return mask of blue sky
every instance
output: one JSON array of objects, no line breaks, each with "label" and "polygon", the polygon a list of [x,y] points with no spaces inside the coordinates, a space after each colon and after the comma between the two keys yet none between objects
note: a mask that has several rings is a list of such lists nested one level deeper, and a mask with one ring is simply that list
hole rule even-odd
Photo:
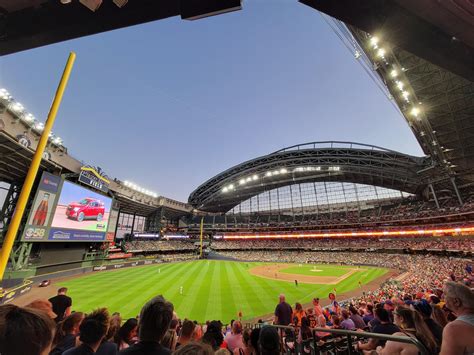
[{"label": "blue sky", "polygon": [[102,167],[110,176],[131,181],[165,196],[185,201],[192,190],[212,176],[240,162],[298,143],[327,140],[344,140],[378,145],[406,153],[420,155],[421,151],[406,122],[376,86],[316,11],[292,0],[248,0],[241,11],[191,22],[173,18],[61,43],[0,58],[0,84],[38,118],[45,119],[69,50],[77,52],[77,60],[53,131],[62,137],[71,155],[90,164]]}]

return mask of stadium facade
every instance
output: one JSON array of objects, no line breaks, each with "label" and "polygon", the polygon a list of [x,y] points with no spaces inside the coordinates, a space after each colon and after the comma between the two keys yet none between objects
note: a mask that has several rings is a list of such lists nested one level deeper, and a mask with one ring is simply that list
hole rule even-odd
[{"label": "stadium facade", "polygon": [[[424,155],[417,157],[371,145],[347,142],[316,142],[296,145],[237,165],[211,178],[192,192],[187,203],[176,201],[156,194],[127,181],[107,178],[106,192],[80,179],[87,164],[71,156],[59,137],[52,136],[43,159],[35,187],[38,191],[42,172],[61,177],[61,187],[67,182],[75,183],[112,200],[109,223],[102,240],[89,241],[81,239],[73,243],[61,240],[65,234],[49,225],[48,230],[57,242],[17,240],[9,268],[15,273],[34,267],[36,275],[54,271],[86,266],[93,267],[109,256],[103,246],[118,237],[141,234],[151,236],[199,234],[202,222],[206,234],[246,233],[313,232],[328,235],[333,231],[349,235],[416,231],[430,231],[425,234],[470,234],[474,219],[474,87],[472,67],[466,64],[474,51],[461,34],[450,52],[439,50],[436,56],[424,43],[432,43],[434,47],[447,42],[445,33],[426,29],[444,28],[443,24],[416,22],[417,9],[384,8],[389,2],[362,17],[354,8],[349,15],[343,6],[329,6],[330,2],[300,1],[326,12],[346,23],[333,22],[334,28],[390,99],[395,103],[420,144]],[[9,19],[0,42],[6,54],[122,26],[183,14],[186,9],[171,5],[150,11],[137,5],[118,10],[106,4],[100,23],[75,3],[68,8],[48,3],[38,8],[32,1],[24,1],[21,10],[12,5],[4,10]],[[42,129],[42,124],[6,91],[2,89],[0,98],[0,177],[6,196],[0,213],[1,237],[5,234]],[[401,12],[413,28],[421,28],[415,41],[407,35],[405,30],[395,31],[390,17],[399,18]],[[72,25],[67,32],[62,30],[67,21],[56,23],[57,28],[49,28],[47,18],[52,14],[70,17]],[[119,23],[113,19],[117,11],[131,11],[130,22]],[[26,215],[35,209],[35,199],[31,198]],[[87,27],[89,32],[79,30],[84,23],[93,21],[94,25]],[[359,2],[344,1],[346,8],[357,7]],[[378,13],[386,10],[386,24]],[[24,21],[32,16],[37,16],[38,21]],[[148,12],[148,17],[140,16],[140,11]],[[42,40],[36,42],[33,32]],[[101,169],[92,169],[99,175]]]}]

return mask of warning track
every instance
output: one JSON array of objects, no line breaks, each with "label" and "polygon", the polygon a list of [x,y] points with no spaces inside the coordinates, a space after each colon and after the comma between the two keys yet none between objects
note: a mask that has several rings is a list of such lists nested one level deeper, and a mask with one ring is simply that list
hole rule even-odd
[{"label": "warning track", "polygon": [[271,264],[269,265],[262,265],[249,269],[249,273],[253,275],[269,279],[283,281],[293,282],[296,280],[301,283],[312,284],[337,284],[347,278],[353,274],[358,271],[365,271],[368,269],[358,268],[352,268],[348,269],[348,272],[341,276],[329,276],[311,275],[293,274],[279,271],[287,268],[290,266],[294,266],[294,264]]}]

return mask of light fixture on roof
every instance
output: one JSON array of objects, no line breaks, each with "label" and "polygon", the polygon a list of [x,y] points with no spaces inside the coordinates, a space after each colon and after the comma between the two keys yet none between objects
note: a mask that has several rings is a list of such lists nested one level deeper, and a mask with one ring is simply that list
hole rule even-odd
[{"label": "light fixture on roof", "polygon": [[11,98],[11,96],[7,90],[3,88],[1,88],[0,91],[0,98],[6,100],[10,100]]},{"label": "light fixture on roof", "polygon": [[251,177],[247,177],[245,181],[247,182],[251,182],[252,180],[252,178]]},{"label": "light fixture on roof", "polygon": [[370,43],[374,49],[375,48],[376,48],[379,41],[378,37],[374,36],[370,39]]},{"label": "light fixture on roof", "polygon": [[272,175],[278,175],[281,173],[277,170],[273,172]]},{"label": "light fixture on roof", "polygon": [[403,89],[402,94],[403,97],[406,101],[408,97],[409,96],[409,92],[408,92],[404,90]]},{"label": "light fixture on roof", "polygon": [[417,117],[419,115],[420,111],[420,109],[416,107],[413,107],[410,112],[410,114],[414,116],[415,117]]},{"label": "light fixture on roof", "polygon": [[377,56],[382,57],[384,57],[386,52],[385,49],[381,48],[379,50],[378,48],[377,55]]},{"label": "light fixture on roof", "polygon": [[125,180],[123,184],[127,187],[136,191],[152,197],[157,198],[158,197],[157,193],[154,192],[139,186],[132,182]]},{"label": "light fixture on roof", "polygon": [[35,121],[35,117],[30,113],[28,113],[24,115],[23,114],[22,119],[25,121],[29,123],[31,123]]},{"label": "light fixture on roof", "polygon": [[396,81],[397,88],[400,90],[403,90],[404,84],[404,83],[400,81]]},{"label": "light fixture on roof", "polygon": [[391,77],[394,78],[398,76],[398,71],[395,69],[393,69],[390,73]]},{"label": "light fixture on roof", "polygon": [[258,180],[258,175],[254,174],[252,177],[252,180],[255,180],[253,181]]},{"label": "light fixture on roof", "polygon": [[228,189],[232,189],[230,190],[234,189],[234,185],[232,184],[231,183],[228,187],[230,188]]},{"label": "light fixture on roof", "polygon": [[246,180],[245,179],[241,179],[239,182],[240,185],[244,185],[246,182]]},{"label": "light fixture on roof", "polygon": [[79,0],[79,2],[85,6],[90,10],[95,12],[101,5],[102,4],[102,0]]},{"label": "light fixture on roof", "polygon": [[18,102],[14,102],[10,107],[11,110],[17,113],[22,113],[24,110],[24,108],[22,104]]},{"label": "light fixture on roof", "polygon": [[34,129],[41,132],[42,130],[43,132],[44,127],[44,123],[40,122],[36,122],[34,125]]},{"label": "light fixture on roof", "polygon": [[287,173],[287,169],[286,168],[282,168],[282,170],[281,168],[279,172],[282,174],[286,174]]},{"label": "light fixture on roof", "polygon": [[266,172],[265,176],[269,177],[273,175],[272,174],[271,172]]},{"label": "light fixture on roof", "polygon": [[234,11],[241,10],[242,6],[241,4],[241,0],[214,0],[210,1],[194,0],[180,0],[180,13],[182,19],[190,20],[194,20],[217,15],[225,13]]}]

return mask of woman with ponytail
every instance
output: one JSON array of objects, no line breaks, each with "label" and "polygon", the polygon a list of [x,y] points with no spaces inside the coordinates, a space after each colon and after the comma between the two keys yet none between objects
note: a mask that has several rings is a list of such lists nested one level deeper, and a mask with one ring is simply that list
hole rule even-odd
[{"label": "woman with ponytail", "polygon": [[53,350],[51,351],[50,355],[61,355],[65,351],[76,346],[76,338],[79,333],[79,328],[81,323],[84,318],[84,313],[80,312],[75,312],[65,318],[57,324],[57,328],[55,337],[53,342],[54,346]]},{"label": "woman with ponytail", "polygon": [[[416,339],[423,344],[428,351],[429,354],[438,354],[439,350],[435,340],[431,332],[426,325],[422,317],[418,312],[402,306],[398,306],[393,313],[395,323],[402,331],[392,334],[395,336],[407,336]],[[387,341],[385,346],[379,354],[387,354],[394,355],[398,354],[409,355],[418,355],[419,351],[415,345],[393,341]]]}]

